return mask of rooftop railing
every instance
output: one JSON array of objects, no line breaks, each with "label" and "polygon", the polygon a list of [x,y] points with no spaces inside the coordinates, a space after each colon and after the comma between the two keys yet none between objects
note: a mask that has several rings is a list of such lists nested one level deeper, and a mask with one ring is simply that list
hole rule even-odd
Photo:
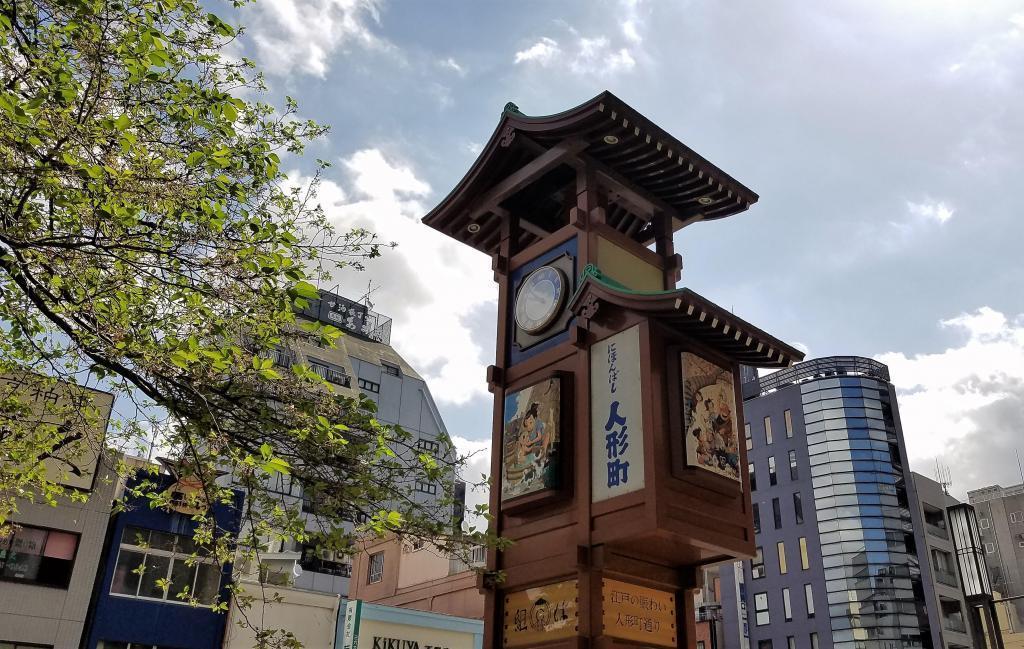
[{"label": "rooftop railing", "polygon": [[860,376],[879,379],[889,382],[890,378],[888,367],[880,362],[865,357],[849,356],[833,356],[817,359],[813,359],[799,363],[789,368],[772,373],[759,379],[760,392],[765,394],[785,386],[809,380],[846,376]]}]

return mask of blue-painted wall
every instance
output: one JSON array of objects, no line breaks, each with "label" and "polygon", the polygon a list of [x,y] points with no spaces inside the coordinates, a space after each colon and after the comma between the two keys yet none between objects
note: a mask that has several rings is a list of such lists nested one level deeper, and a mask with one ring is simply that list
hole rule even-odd
[{"label": "blue-painted wall", "polygon": [[[109,594],[124,527],[131,526],[189,536],[194,533],[195,525],[188,515],[150,508],[146,502],[129,498],[129,510],[115,516],[109,528],[104,555],[103,573],[96,592],[90,618],[86,649],[95,649],[101,640],[139,643],[179,649],[213,649],[222,645],[227,614],[214,612],[206,607],[195,607],[175,601],[153,601]],[[236,491],[234,505],[215,504],[214,513],[219,526],[228,532],[238,534],[244,494]],[[222,569],[220,601],[229,601],[230,594],[228,588],[231,576],[230,563]],[[167,475],[158,478],[165,487],[171,486],[175,481]]]}]

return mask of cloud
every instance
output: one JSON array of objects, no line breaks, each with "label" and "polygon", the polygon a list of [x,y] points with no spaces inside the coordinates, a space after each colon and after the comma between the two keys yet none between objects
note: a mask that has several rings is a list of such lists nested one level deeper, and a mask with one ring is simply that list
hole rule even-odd
[{"label": "cloud", "polygon": [[947,66],[947,72],[957,79],[977,79],[994,86],[1006,88],[1014,86],[1019,73],[1020,58],[1024,53],[1024,12],[1017,12],[1010,15],[1003,24],[1003,28],[993,33],[984,35],[973,42],[958,60]]},{"label": "cloud", "polygon": [[466,75],[467,70],[452,57],[448,57],[438,62],[439,67],[455,72],[458,76],[463,77]]},{"label": "cloud", "polygon": [[547,65],[553,61],[555,57],[561,54],[561,49],[556,41],[547,37],[543,37],[531,46],[515,53],[514,62],[517,64],[527,62],[535,62],[541,65]]},{"label": "cloud", "polygon": [[340,228],[364,227],[378,234],[383,241],[398,241],[398,247],[367,263],[365,273],[343,268],[334,275],[342,293],[357,296],[364,294],[370,281],[376,289],[372,296],[375,310],[394,319],[391,343],[428,382],[432,395],[442,404],[461,404],[486,392],[484,350],[474,339],[471,324],[480,307],[496,301],[497,290],[493,283],[489,258],[423,225],[420,220],[427,210],[425,199],[433,194],[430,185],[420,178],[410,165],[386,156],[379,148],[358,150],[342,160],[343,183],[329,178],[320,187],[319,200],[331,222]]},{"label": "cloud", "polygon": [[935,202],[927,201],[920,203],[916,203],[908,200],[906,204],[909,214],[919,220],[933,221],[943,225],[952,218],[955,212],[954,208],[944,202]]},{"label": "cloud", "polygon": [[1015,448],[1024,451],[1024,338],[1024,314],[1013,319],[989,307],[982,307],[975,311],[941,321],[941,328],[964,337],[961,344],[937,353],[908,355],[897,351],[875,357],[889,366],[893,383],[897,387],[899,406],[912,468],[930,476],[935,458],[950,468],[956,492],[962,496],[968,490],[1000,482],[1015,484],[1020,478],[1014,457]]},{"label": "cloud", "polygon": [[489,503],[489,489],[486,483],[486,476],[490,476],[490,440],[471,440],[463,437],[453,436],[452,440],[460,457],[465,457],[466,461],[459,477],[467,483],[466,506],[467,511],[466,522],[480,531],[486,530],[488,524],[484,518],[471,515],[477,505]]},{"label": "cloud", "polygon": [[325,78],[331,60],[339,49],[344,51],[352,47],[389,52],[395,48],[374,33],[372,28],[380,23],[379,0],[263,0],[253,5],[251,17],[247,17],[248,27],[256,47],[256,54],[264,70],[282,76],[297,72]]}]

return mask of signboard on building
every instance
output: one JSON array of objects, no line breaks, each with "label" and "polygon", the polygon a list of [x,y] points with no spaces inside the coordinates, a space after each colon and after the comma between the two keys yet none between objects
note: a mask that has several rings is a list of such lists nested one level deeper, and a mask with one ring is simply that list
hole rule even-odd
[{"label": "signboard on building", "polygon": [[478,647],[482,632],[482,623],[477,620],[417,610],[366,603],[359,600],[351,600],[346,603],[341,649],[474,649]]},{"label": "signboard on building", "polygon": [[640,644],[675,647],[677,638],[675,597],[673,593],[648,588],[610,579],[602,579],[603,608],[602,613],[603,635],[636,642]]},{"label": "signboard on building", "polygon": [[591,429],[592,459],[592,501],[597,502],[642,489],[644,485],[643,427],[641,401],[639,327],[635,326],[592,345],[591,351]]},{"label": "signboard on building", "polygon": [[575,636],[578,629],[577,580],[571,580],[509,593],[505,596],[503,637],[505,647],[516,647]]},{"label": "signboard on building", "polygon": [[361,600],[351,600],[346,603],[343,633],[343,649],[356,649],[359,645],[359,632],[362,602]]}]

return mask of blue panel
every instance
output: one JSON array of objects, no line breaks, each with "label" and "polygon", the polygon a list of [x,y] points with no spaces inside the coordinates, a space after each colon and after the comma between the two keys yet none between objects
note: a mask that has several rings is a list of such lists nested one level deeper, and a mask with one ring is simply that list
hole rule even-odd
[{"label": "blue panel", "polygon": [[507,324],[509,352],[509,364],[513,365],[526,360],[544,351],[551,349],[568,340],[568,329],[574,322],[574,318],[568,322],[566,331],[556,335],[549,339],[534,345],[525,350],[520,350],[513,344],[515,327],[514,312],[515,296],[522,281],[530,272],[566,254],[572,257],[573,261],[572,276],[568,278],[569,286],[568,296],[572,296],[576,289],[579,270],[577,262],[578,256],[577,239],[574,237],[513,271],[510,275],[510,298],[508,302],[508,311],[505,315]]},{"label": "blue panel", "polygon": [[[173,647],[177,649],[208,649],[221,646],[227,617],[226,613],[215,613],[207,608],[190,606],[182,603],[147,600],[109,594],[123,530],[129,525],[153,530],[191,535],[196,527],[189,516],[160,509],[150,509],[147,502],[141,499],[128,499],[130,509],[116,516],[111,525],[104,552],[104,571],[91,615],[92,620],[86,648],[94,649],[101,640],[127,642]],[[236,490],[234,505],[214,504],[214,513],[218,526],[233,534],[239,531],[243,493]],[[220,601],[230,601],[229,586],[232,568],[229,564],[222,569]],[[160,481],[163,487],[169,487],[174,481],[169,476],[160,476],[154,479]]]}]

